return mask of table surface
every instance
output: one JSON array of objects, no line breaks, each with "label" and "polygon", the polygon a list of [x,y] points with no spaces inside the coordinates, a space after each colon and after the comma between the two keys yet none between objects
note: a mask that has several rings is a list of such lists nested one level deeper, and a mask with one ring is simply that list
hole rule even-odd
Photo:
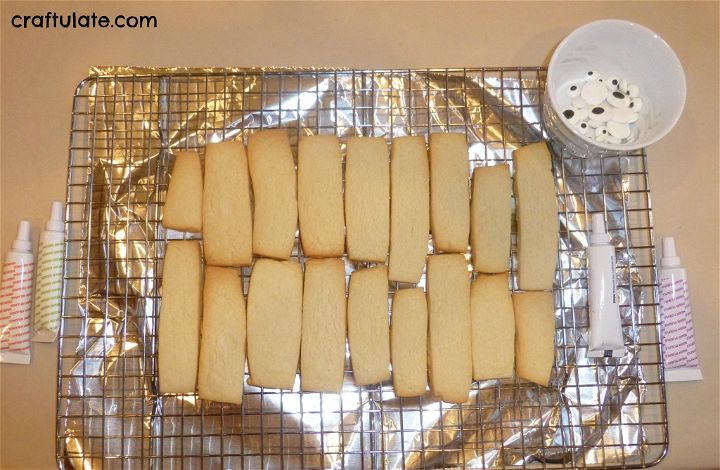
[{"label": "table surface", "polygon": [[[638,22],[657,32],[672,46],[683,64],[688,84],[687,103],[682,117],[671,134],[647,150],[656,238],[672,234],[688,272],[703,381],[667,385],[671,449],[659,468],[719,468],[718,328],[718,168],[719,2],[695,2],[471,3],[204,3],[38,3],[1,2],[1,81],[0,250],[8,250],[20,218],[32,221],[34,242],[48,215],[51,200],[64,200],[71,101],[75,87],[93,65],[202,66],[340,66],[358,68],[385,68],[544,65],[557,42],[579,25],[601,18],[621,18]],[[54,468],[56,344],[35,344],[31,366],[0,364],[0,468]],[[59,14],[156,15],[157,29],[48,29],[13,29],[11,16],[44,14],[52,10]]]}]

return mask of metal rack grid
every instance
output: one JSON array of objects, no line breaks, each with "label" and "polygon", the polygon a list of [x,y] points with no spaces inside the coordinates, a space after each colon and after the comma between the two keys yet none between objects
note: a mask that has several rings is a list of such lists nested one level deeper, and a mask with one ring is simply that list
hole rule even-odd
[{"label": "metal rack grid", "polygon": [[[556,291],[556,364],[552,389],[512,379],[474,382],[471,400],[459,407],[437,402],[428,396],[417,399],[395,399],[390,383],[355,388],[348,367],[342,395],[282,391],[247,386],[242,407],[197,400],[196,396],[161,396],[157,395],[156,325],[164,248],[168,239],[200,237],[162,229],[159,219],[167,187],[171,153],[179,149],[203,149],[206,142],[245,138],[256,128],[288,127],[294,150],[301,135],[315,133],[387,137],[443,131],[465,132],[470,146],[471,167],[510,162],[511,150],[543,138],[542,103],[545,70],[539,68],[390,70],[131,69],[101,68],[78,86],[73,101],[68,178],[64,299],[58,358],[57,458],[61,468],[364,468],[527,467],[553,468],[606,467],[644,467],[659,462],[667,450],[667,424],[658,319],[654,246],[645,152],[589,160],[570,155],[554,144],[561,236]],[[589,211],[604,209],[621,265],[622,310],[631,359],[596,363],[585,360],[587,320],[584,245]],[[240,270],[247,289],[250,268]],[[293,255],[304,261],[298,243]],[[357,267],[346,261],[348,273]]]}]

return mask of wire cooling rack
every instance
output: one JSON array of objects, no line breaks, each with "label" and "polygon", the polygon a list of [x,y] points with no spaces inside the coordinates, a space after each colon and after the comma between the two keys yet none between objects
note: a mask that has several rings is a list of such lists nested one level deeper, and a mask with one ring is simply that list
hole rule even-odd
[{"label": "wire cooling rack", "polygon": [[[57,395],[57,457],[60,468],[372,468],[511,468],[646,467],[664,458],[668,443],[666,405],[658,327],[654,245],[645,152],[588,160],[574,156],[553,144],[561,233],[556,286],[556,356],[552,387],[546,388],[513,379],[474,382],[470,401],[460,406],[435,402],[429,395],[416,399],[395,398],[390,382],[368,387],[355,387],[348,367],[342,394],[323,394],[283,391],[246,386],[243,407],[200,401],[195,395],[159,396],[157,392],[157,319],[164,249],[168,239],[201,237],[163,229],[159,222],[174,150],[203,148],[207,142],[245,138],[257,128],[288,127],[294,150],[301,135],[319,133],[374,136],[423,135],[438,131],[465,132],[470,146],[470,167],[510,162],[513,148],[543,139],[542,111],[545,70],[541,68],[393,70],[157,69],[98,67],[77,88],[73,101],[68,174],[64,303],[59,344]],[[623,323],[628,352],[624,359],[591,360],[586,358],[588,314],[585,251],[589,212],[604,211],[617,252]],[[239,269],[247,290],[250,268]],[[303,260],[297,243],[293,255]],[[348,274],[357,267],[346,261]]]}]

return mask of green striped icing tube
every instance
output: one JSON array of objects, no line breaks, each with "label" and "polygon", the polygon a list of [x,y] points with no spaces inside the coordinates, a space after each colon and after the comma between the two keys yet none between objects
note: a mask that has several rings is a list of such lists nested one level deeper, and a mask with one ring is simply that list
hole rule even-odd
[{"label": "green striped icing tube", "polygon": [[36,342],[53,342],[58,334],[61,309],[64,243],[64,229],[62,220],[63,204],[56,201],[52,207],[52,215],[40,237],[36,273],[34,303],[34,335],[32,340]]}]

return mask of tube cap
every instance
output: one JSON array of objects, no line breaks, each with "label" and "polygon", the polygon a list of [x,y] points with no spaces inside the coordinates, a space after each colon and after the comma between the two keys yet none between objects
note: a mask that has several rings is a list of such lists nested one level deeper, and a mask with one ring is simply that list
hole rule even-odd
[{"label": "tube cap", "polygon": [[592,230],[590,236],[590,244],[606,244],[611,240],[607,232],[606,227],[604,216],[602,212],[596,212],[592,214],[591,228]]},{"label": "tube cap", "polygon": [[31,245],[30,234],[31,229],[30,222],[26,220],[20,220],[18,227],[17,235],[12,245],[12,250],[19,251],[30,252],[32,247]]},{"label": "tube cap", "polygon": [[680,267],[681,263],[679,256],[677,256],[674,239],[674,237],[662,237],[662,251],[661,266],[664,268],[676,267]]},{"label": "tube cap", "polygon": [[64,232],[64,222],[63,218],[64,204],[59,201],[53,201],[51,208],[51,215],[49,219],[46,224],[46,230],[56,232]]}]

